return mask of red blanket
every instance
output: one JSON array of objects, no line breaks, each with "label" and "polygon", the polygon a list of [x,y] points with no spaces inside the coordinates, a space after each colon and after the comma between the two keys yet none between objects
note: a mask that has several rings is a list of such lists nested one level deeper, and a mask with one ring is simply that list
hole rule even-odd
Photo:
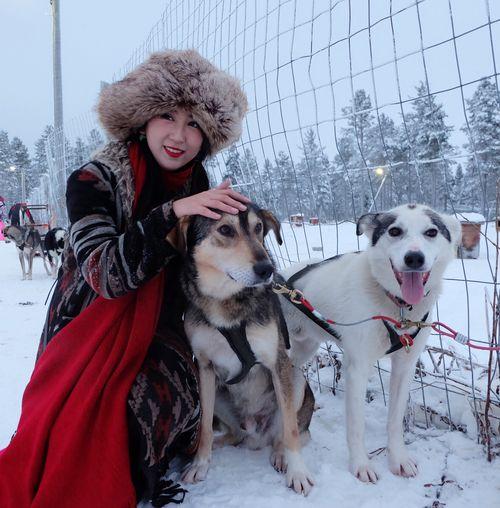
[{"label": "red blanket", "polygon": [[[164,276],[163,272],[135,291],[117,299],[109,300],[99,297],[53,338],[37,363],[23,397],[22,412],[17,432],[8,447],[0,452],[0,507],[5,508],[123,508],[136,507],[135,493],[130,475],[126,413],[127,396],[146,354],[155,331],[163,294]],[[146,166],[137,144],[133,144],[129,151],[134,169],[136,188],[135,205],[144,181]]]}]

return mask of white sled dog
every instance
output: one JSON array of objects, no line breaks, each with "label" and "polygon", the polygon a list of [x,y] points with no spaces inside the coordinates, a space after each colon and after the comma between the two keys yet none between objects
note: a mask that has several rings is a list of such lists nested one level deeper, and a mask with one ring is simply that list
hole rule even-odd
[{"label": "white sled dog", "polygon": [[[350,323],[381,314],[399,320],[403,317],[415,321],[431,321],[431,312],[441,290],[442,277],[446,267],[454,257],[461,237],[460,223],[455,217],[439,214],[426,206],[409,204],[401,206],[384,213],[362,215],[357,224],[357,235],[365,234],[371,243],[364,252],[346,254],[308,265],[294,265],[280,274],[295,288],[299,289],[315,308],[325,317],[341,323]],[[346,427],[350,471],[363,482],[377,482],[378,476],[368,457],[364,441],[364,403],[368,379],[375,361],[390,353],[391,363],[390,396],[387,427],[389,468],[394,474],[409,477],[417,475],[417,466],[406,450],[403,435],[403,419],[417,359],[424,348],[429,334],[429,328],[404,330],[414,336],[414,345],[408,348],[402,347],[399,335],[381,320],[371,320],[354,326],[334,326],[333,330],[338,336],[337,342],[344,351],[346,402]],[[285,299],[281,298],[292,344],[291,355],[294,365],[301,365],[311,358],[322,342],[333,337]]]}]

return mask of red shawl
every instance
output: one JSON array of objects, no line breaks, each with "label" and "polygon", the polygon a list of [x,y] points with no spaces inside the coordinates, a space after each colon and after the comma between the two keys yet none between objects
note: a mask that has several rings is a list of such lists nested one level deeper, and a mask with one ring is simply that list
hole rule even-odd
[{"label": "red shawl", "polygon": [[[128,393],[144,359],[154,333],[163,296],[164,276],[163,272],[135,291],[110,301],[99,297],[53,338],[37,363],[23,397],[22,412],[17,432],[8,447],[0,452],[0,504],[2,508],[132,508],[136,508],[136,497],[130,474],[126,409]],[[145,179],[146,163],[137,142],[130,146],[129,154],[134,170],[136,189],[134,210]]]}]

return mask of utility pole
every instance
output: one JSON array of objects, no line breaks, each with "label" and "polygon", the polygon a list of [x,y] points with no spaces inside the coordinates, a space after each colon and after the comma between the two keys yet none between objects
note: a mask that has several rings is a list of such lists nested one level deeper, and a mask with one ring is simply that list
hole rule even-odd
[{"label": "utility pole", "polygon": [[66,212],[64,192],[66,178],[65,173],[64,140],[63,119],[62,86],[61,51],[60,8],[60,0],[49,0],[52,7],[53,29],[53,86],[54,108],[54,128],[55,174],[51,175],[52,197],[52,214],[54,217],[54,221],[61,225],[65,222]]},{"label": "utility pole", "polygon": [[52,8],[53,24],[53,85],[54,107],[54,127],[55,131],[62,130],[63,124],[62,84],[61,55],[61,44],[60,21],[60,17],[59,0],[50,0]]}]

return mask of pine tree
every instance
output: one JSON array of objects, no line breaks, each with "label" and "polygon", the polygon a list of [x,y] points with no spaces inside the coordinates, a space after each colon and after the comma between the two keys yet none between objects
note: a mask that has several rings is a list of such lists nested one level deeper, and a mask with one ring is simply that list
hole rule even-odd
[{"label": "pine tree", "polygon": [[297,165],[299,176],[301,195],[301,199],[304,205],[305,210],[309,216],[318,216],[322,221],[333,218],[332,207],[331,179],[330,170],[331,170],[329,161],[322,147],[319,146],[316,140],[316,135],[313,129],[308,129],[305,134],[303,147],[302,148],[303,156]]},{"label": "pine tree", "polygon": [[422,192],[422,201],[434,208],[446,210],[449,205],[447,201],[450,189],[451,177],[450,161],[445,158],[454,152],[449,140],[453,128],[447,125],[445,121],[447,116],[442,105],[437,103],[435,97],[429,93],[425,84],[421,82],[417,87],[417,97],[412,103],[413,112],[406,116],[406,123],[409,133],[406,145],[409,160],[417,159],[415,169],[419,175]]},{"label": "pine tree", "polygon": [[246,185],[241,190],[251,199],[263,207],[267,206],[264,200],[264,197],[262,191],[262,186],[261,177],[257,161],[254,155],[250,149],[246,148],[244,151],[244,157],[240,162],[241,169],[243,177],[246,181]]},{"label": "pine tree", "polygon": [[277,196],[277,210],[278,216],[282,219],[287,218],[292,214],[303,213],[301,204],[297,190],[297,181],[295,172],[288,154],[283,151],[279,151],[277,155],[275,170],[275,188]]},{"label": "pine tree", "polygon": [[15,172],[18,180],[16,199],[21,202],[22,196],[22,179],[25,178],[24,185],[25,194],[24,198],[26,199],[33,187],[34,179],[31,170],[32,169],[31,162],[28,150],[20,138],[14,137],[11,142],[11,161],[16,170]]},{"label": "pine tree", "polygon": [[43,174],[49,174],[49,169],[47,157],[46,145],[48,138],[52,135],[53,131],[53,126],[47,125],[44,130],[39,139],[35,143],[35,148],[34,150],[35,154],[32,163],[32,172],[34,179],[38,181]]},{"label": "pine tree", "polygon": [[7,132],[3,130],[0,130],[0,195],[4,198],[8,208],[17,201],[18,185],[16,175],[10,168],[13,165],[12,158],[11,146]]},{"label": "pine tree", "polygon": [[343,114],[349,118],[347,129],[343,129],[339,144],[339,159],[336,161],[345,166],[348,171],[350,181],[352,185],[353,216],[356,217],[367,211],[371,203],[372,195],[374,194],[372,176],[367,166],[371,164],[372,148],[371,144],[373,135],[374,119],[371,110],[372,106],[370,97],[364,89],[359,89],[355,93],[350,105],[342,109]]},{"label": "pine tree", "polygon": [[227,155],[225,161],[226,170],[223,176],[223,180],[230,179],[232,185],[238,187],[238,189],[243,188],[247,182],[244,176],[242,169],[242,164],[240,158],[240,154],[235,145],[232,145],[227,151]]},{"label": "pine tree", "polygon": [[464,209],[465,188],[464,183],[464,173],[461,164],[458,164],[455,174],[452,180],[451,191],[451,195],[450,197],[454,206],[458,210]]},{"label": "pine tree", "polygon": [[402,164],[404,160],[404,154],[399,145],[399,134],[393,120],[384,113],[380,113],[369,132],[370,156],[370,165],[383,168],[384,174],[375,178],[374,185],[382,185],[382,180],[386,175],[387,177],[380,191],[377,205],[379,210],[389,209],[398,204],[408,202],[407,193],[407,167]]},{"label": "pine tree", "polygon": [[87,162],[90,158],[90,154],[88,148],[79,136],[75,141],[75,145],[73,149],[73,164],[75,169],[80,167]]},{"label": "pine tree", "polygon": [[89,132],[87,140],[88,146],[88,152],[91,153],[95,151],[103,146],[105,142],[103,137],[100,131],[94,128]]},{"label": "pine tree", "polygon": [[482,212],[486,217],[490,218],[494,215],[496,208],[496,194],[497,186],[500,176],[500,99],[495,84],[489,80],[484,80],[479,85],[471,98],[467,100],[467,113],[469,121],[470,131],[465,125],[463,129],[469,138],[465,147],[471,155],[466,166],[467,194],[467,201],[469,205]]},{"label": "pine tree", "polygon": [[281,183],[276,169],[266,157],[264,164],[261,177],[262,181],[262,203],[278,217],[283,220],[286,216],[282,214],[282,211],[278,205],[279,201],[279,196],[281,187]]}]

